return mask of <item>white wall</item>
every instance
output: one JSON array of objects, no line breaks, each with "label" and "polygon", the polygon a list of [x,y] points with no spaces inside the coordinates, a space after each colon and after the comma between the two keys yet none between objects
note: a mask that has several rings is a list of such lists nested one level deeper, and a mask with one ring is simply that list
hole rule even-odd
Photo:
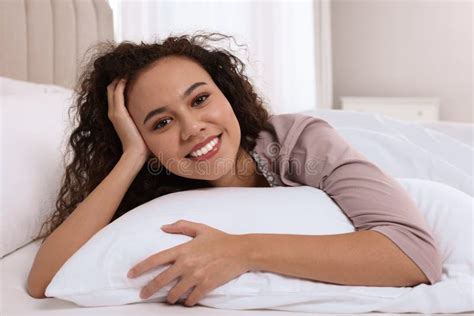
[{"label": "white wall", "polygon": [[468,0],[461,1],[449,0],[441,1],[423,0],[333,0],[331,4],[332,43],[333,53],[333,83],[335,108],[340,108],[340,96],[351,96],[439,97],[441,101],[440,120],[474,122],[473,111],[473,28],[472,24],[473,2]]}]

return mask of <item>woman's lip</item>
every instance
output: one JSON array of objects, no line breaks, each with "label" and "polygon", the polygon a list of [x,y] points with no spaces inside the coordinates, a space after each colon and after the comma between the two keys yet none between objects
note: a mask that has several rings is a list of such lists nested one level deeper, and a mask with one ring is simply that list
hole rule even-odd
[{"label": "woman's lip", "polygon": [[217,136],[217,144],[213,147],[211,151],[208,152],[204,155],[197,157],[193,157],[189,155],[187,157],[192,160],[200,161],[209,159],[211,158],[219,151],[221,143],[221,138],[222,134],[221,134]]},{"label": "woman's lip", "polygon": [[211,136],[207,138],[207,139],[200,143],[194,146],[189,154],[190,154],[195,151],[197,151],[197,150],[202,148],[207,145],[210,141],[216,138],[216,135],[212,136]]}]

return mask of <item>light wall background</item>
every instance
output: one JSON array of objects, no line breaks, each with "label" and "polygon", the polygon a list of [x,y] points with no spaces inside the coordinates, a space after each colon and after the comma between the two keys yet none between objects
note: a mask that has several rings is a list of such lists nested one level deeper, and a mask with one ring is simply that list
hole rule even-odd
[{"label": "light wall background", "polygon": [[440,0],[331,0],[331,19],[334,108],[340,108],[340,96],[406,97],[437,97],[441,98],[440,113],[440,120],[467,122],[474,122],[473,111],[473,1]]}]

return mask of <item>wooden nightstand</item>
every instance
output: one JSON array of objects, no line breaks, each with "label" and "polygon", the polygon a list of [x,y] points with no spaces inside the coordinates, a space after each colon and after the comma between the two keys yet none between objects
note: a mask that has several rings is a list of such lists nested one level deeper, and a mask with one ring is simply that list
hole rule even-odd
[{"label": "wooden nightstand", "polygon": [[344,110],[364,112],[380,114],[399,119],[410,121],[426,122],[439,121],[439,110],[440,98],[401,98],[395,97],[391,98],[381,97],[341,97],[342,109]]}]

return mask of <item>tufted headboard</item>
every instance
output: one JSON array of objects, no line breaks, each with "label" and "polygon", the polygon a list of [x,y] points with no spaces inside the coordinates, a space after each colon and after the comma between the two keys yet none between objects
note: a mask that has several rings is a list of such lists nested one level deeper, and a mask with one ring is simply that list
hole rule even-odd
[{"label": "tufted headboard", "polygon": [[114,40],[113,31],[113,15],[107,0],[0,0],[0,45],[1,49],[0,62],[0,76],[32,82],[59,85],[68,88],[73,88],[77,79],[79,66],[85,51],[99,41],[108,40]]}]

